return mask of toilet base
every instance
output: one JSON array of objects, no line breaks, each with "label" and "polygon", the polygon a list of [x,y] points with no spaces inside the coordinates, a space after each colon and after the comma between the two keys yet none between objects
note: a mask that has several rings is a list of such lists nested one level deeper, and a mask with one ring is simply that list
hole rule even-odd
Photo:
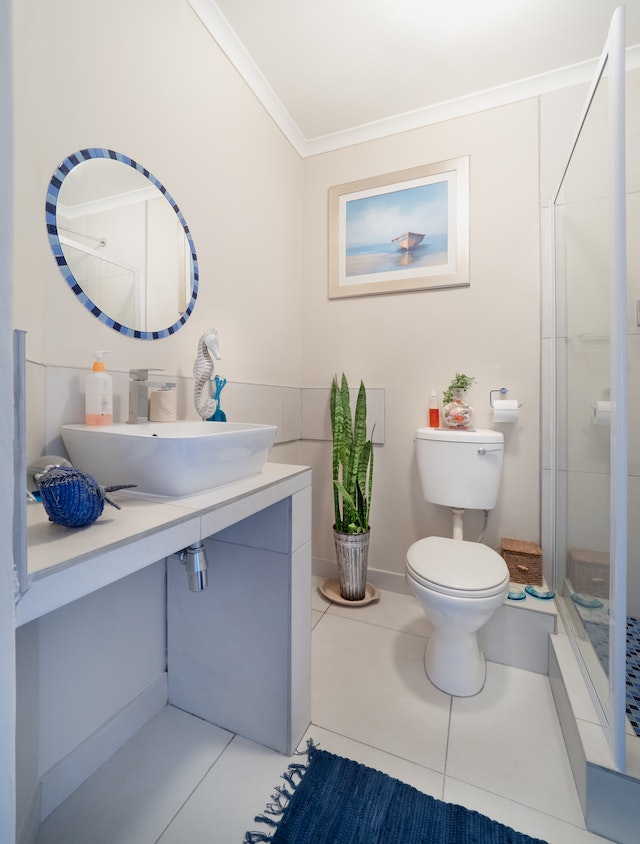
[{"label": "toilet base", "polygon": [[479,693],[484,686],[486,677],[486,660],[478,645],[476,633],[463,633],[449,629],[446,636],[438,636],[436,630],[428,641],[425,651],[424,661],[427,677],[438,689],[450,695],[460,697],[468,697]]}]

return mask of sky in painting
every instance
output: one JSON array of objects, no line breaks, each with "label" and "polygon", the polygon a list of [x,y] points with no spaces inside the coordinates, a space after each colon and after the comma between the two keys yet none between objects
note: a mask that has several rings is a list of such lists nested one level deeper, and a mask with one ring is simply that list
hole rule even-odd
[{"label": "sky in painting", "polygon": [[385,243],[407,231],[411,231],[429,235],[446,233],[448,226],[448,181],[445,180],[433,183],[351,200],[346,203],[346,248],[368,244]]}]

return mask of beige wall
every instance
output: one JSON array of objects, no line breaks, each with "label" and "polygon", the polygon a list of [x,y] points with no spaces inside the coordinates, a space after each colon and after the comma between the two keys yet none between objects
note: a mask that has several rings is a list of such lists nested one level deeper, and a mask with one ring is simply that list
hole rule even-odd
[{"label": "beige wall", "polygon": [[[220,330],[223,356],[220,369],[230,380],[300,386],[300,300],[302,162],[209,35],[186,2],[172,0],[112,0],[107,7],[82,0],[31,0],[14,4],[16,55],[16,213],[15,326],[28,330],[27,351],[30,359],[58,366],[90,366],[94,349],[110,348],[109,369],[124,372],[139,366],[162,367],[173,374],[190,376],[198,338],[211,325]],[[56,166],[66,155],[85,146],[108,146],[141,162],[166,186],[184,213],[197,249],[201,280],[200,293],[193,317],[177,335],[160,341],[146,342],[126,338],[103,326],[79,307],[53,262],[44,224],[44,204],[47,185]]]},{"label": "beige wall", "polygon": [[[198,336],[211,325],[221,331],[223,359],[216,368],[232,382],[325,388],[336,371],[386,391],[386,444],[376,448],[371,567],[402,573],[406,546],[423,534],[451,532],[448,512],[422,502],[414,460],[413,432],[423,422],[430,389],[442,391],[456,370],[473,374],[478,382],[469,395],[481,426],[491,425],[488,391],[505,385],[524,404],[518,424],[505,429],[506,449],[502,492],[485,540],[496,547],[502,535],[539,539],[539,259],[537,102],[533,100],[301,160],[184,2],[172,0],[114,0],[103,14],[82,0],[15,2],[16,176],[15,326],[26,329],[28,359],[52,367],[89,367],[95,348],[110,348],[109,368],[118,375],[133,367],[160,367],[182,378],[190,377]],[[176,336],[152,343],[127,339],[102,326],[78,305],[53,263],[44,225],[44,197],[50,176],[61,159],[79,147],[100,145],[114,148],[142,162],[172,192],[190,227],[199,257],[201,288],[194,316]],[[462,155],[470,155],[471,287],[332,301],[327,300],[327,190],[329,186]],[[277,459],[296,459],[314,467],[314,556],[333,561],[330,466],[328,443],[304,442],[297,450],[282,446]],[[43,377],[36,371],[29,399],[30,432],[45,412]],[[482,514],[469,513],[466,522],[469,539],[478,537]]]},{"label": "beige wall", "polygon": [[[352,384],[362,378],[368,386],[386,388],[386,445],[377,448],[372,513],[373,532],[370,564],[373,568],[402,573],[406,548],[414,540],[429,533],[451,535],[450,512],[422,500],[414,457],[414,430],[424,423],[430,389],[443,390],[457,370],[476,376],[477,384],[468,394],[480,427],[492,426],[488,391],[505,385],[523,405],[517,425],[503,426],[506,444],[502,489],[496,510],[491,514],[485,541],[498,547],[502,535],[539,541],[539,358],[540,344],[539,225],[537,101],[531,100],[307,159],[305,165],[302,349],[303,383],[308,386],[329,385],[333,373],[344,371]],[[328,301],[327,295],[327,191],[330,186],[463,155],[470,155],[470,287]],[[314,555],[321,559],[333,559],[329,445],[316,443],[305,445],[305,453],[314,470]],[[465,517],[466,537],[475,540],[481,531],[482,514],[474,511]]]}]

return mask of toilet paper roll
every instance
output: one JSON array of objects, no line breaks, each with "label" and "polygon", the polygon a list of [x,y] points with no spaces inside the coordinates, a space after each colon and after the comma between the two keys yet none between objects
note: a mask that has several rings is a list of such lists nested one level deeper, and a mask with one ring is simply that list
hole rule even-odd
[{"label": "toilet paper roll", "polygon": [[611,423],[611,401],[597,401],[592,407],[592,414],[593,424],[596,426],[609,426]]},{"label": "toilet paper roll", "polygon": [[149,420],[152,422],[163,422],[176,421],[177,417],[177,403],[176,392],[172,390],[155,390],[150,393],[149,400]]},{"label": "toilet paper roll", "polygon": [[493,402],[493,419],[494,423],[513,423],[517,421],[518,415],[519,404],[517,400],[497,400]]}]

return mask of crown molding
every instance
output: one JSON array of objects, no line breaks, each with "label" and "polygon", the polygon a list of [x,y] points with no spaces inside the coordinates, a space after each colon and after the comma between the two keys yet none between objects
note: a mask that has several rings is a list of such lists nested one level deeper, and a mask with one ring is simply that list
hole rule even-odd
[{"label": "crown molding", "polygon": [[[287,139],[302,158],[324,153],[385,137],[517,102],[567,87],[592,81],[599,59],[597,58],[448,101],[317,138],[305,138],[213,0],[187,0],[210,34],[242,77]],[[640,68],[640,44],[626,49],[627,69]]]},{"label": "crown molding", "polygon": [[212,0],[187,0],[194,11],[210,34],[264,107],[276,124],[299,154],[304,157],[307,142],[297,126],[217,6]]}]

